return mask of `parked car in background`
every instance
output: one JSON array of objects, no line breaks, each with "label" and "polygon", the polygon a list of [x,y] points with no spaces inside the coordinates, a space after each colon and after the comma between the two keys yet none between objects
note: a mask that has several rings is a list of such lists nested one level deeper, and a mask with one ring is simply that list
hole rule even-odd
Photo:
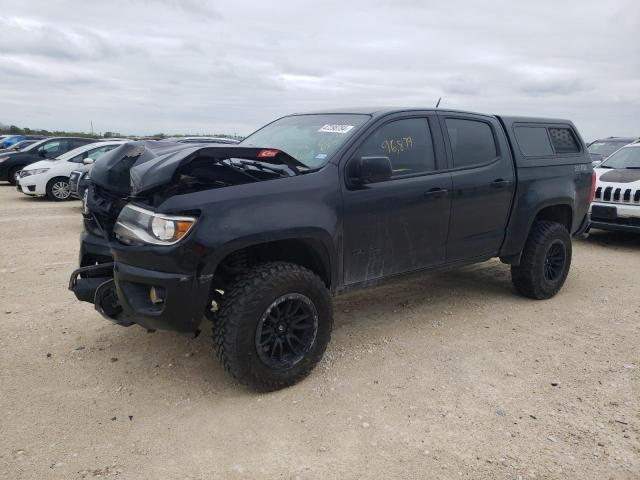
[{"label": "parked car in background", "polygon": [[588,144],[588,149],[592,159],[594,168],[596,167],[618,149],[622,147],[638,140],[638,137],[607,137],[607,138],[596,140]]},{"label": "parked car in background", "polygon": [[70,151],[54,159],[39,161],[29,165],[19,172],[17,189],[26,195],[35,196],[46,196],[53,201],[62,201],[71,198],[70,182],[70,173],[80,165],[90,165],[103,154],[127,142],[119,139],[119,141],[103,141],[88,144]]},{"label": "parked car in background", "polygon": [[224,368],[240,381],[262,391],[288,387],[305,377],[320,360],[330,339],[333,318],[331,295],[370,286],[404,273],[453,268],[498,257],[510,267],[515,290],[532,299],[549,299],[559,292],[571,267],[572,237],[586,231],[594,181],[590,157],[574,125],[568,120],[496,116],[444,110],[385,110],[373,109],[289,115],[264,126],[238,145],[183,145],[159,142],[135,142],[110,151],[93,167],[84,210],[85,230],[81,238],[80,269],[73,272],[69,284],[79,300],[93,303],[100,314],[122,327],[135,323],[149,330],[167,329],[193,335],[199,333],[203,317],[213,321],[213,343]]},{"label": "parked car in background", "polygon": [[595,169],[597,180],[595,198],[591,208],[591,227],[606,230],[640,233],[640,142],[624,146],[611,155]]},{"label": "parked car in background", "polygon": [[26,139],[23,135],[10,135],[0,140],[0,148],[4,149],[9,147],[15,144],[16,143]]},{"label": "parked car in background", "polygon": [[164,142],[192,143],[203,143],[226,144],[238,144],[239,140],[223,137],[194,136],[195,137],[173,137],[162,140]]},{"label": "parked car in background", "polygon": [[0,154],[0,181],[8,181],[11,185],[16,185],[18,172],[26,166],[41,160],[55,158],[69,151],[84,145],[98,141],[97,139],[74,137],[54,137],[41,140],[18,152]]},{"label": "parked car in background", "polygon": [[0,156],[4,153],[12,153],[18,151],[23,150],[30,145],[31,145],[37,142],[38,140],[25,139],[14,144],[9,147],[2,149],[0,149]]},{"label": "parked car in background", "polygon": [[69,179],[69,184],[71,195],[71,197],[78,199],[82,199],[87,188],[90,183],[90,172],[93,165],[85,165],[78,168],[71,172]]}]

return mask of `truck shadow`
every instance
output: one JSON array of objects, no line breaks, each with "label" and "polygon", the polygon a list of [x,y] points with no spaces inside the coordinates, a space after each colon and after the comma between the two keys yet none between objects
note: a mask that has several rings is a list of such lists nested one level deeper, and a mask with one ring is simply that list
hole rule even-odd
[{"label": "truck shadow", "polygon": [[[515,293],[511,284],[509,267],[496,260],[490,261],[446,272],[432,273],[420,273],[393,280],[374,288],[339,296],[336,300],[336,309],[338,313],[345,310],[362,312],[373,311],[380,313],[387,313],[391,316],[397,314],[399,308],[428,306],[433,310],[443,312],[462,302],[480,302],[490,298],[498,301],[507,297],[512,298]],[[335,321],[337,327],[341,324],[341,316],[337,315]]]},{"label": "truck shadow", "polygon": [[[509,267],[497,261],[490,261],[485,263],[443,273],[417,274],[393,280],[373,288],[338,296],[335,301],[334,330],[333,342],[343,343],[349,329],[341,328],[357,324],[358,329],[364,329],[363,339],[373,333],[365,331],[394,324],[394,328],[400,328],[408,310],[418,310],[425,322],[458,321],[465,316],[470,305],[486,303],[488,298],[497,303],[507,297],[518,302],[510,282]],[[101,329],[128,370],[147,372],[147,375],[137,376],[138,388],[151,388],[159,382],[171,390],[185,389],[185,385],[192,385],[194,389],[235,397],[255,394],[254,392],[237,384],[224,370],[217,360],[212,345],[210,324],[204,319],[201,334],[196,340],[169,332],[160,332],[150,335],[138,327]],[[453,312],[459,313],[457,319],[447,316]]]}]

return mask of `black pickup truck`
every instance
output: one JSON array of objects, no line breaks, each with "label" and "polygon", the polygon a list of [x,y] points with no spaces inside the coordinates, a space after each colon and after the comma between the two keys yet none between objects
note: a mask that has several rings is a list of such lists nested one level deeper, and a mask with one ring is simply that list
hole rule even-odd
[{"label": "black pickup truck", "polygon": [[532,299],[549,299],[561,289],[571,265],[571,237],[588,229],[588,208],[593,195],[594,179],[589,154],[574,125],[568,120],[494,116],[456,111],[420,109],[361,109],[291,115],[275,120],[236,145],[210,146],[154,142],[133,142],[108,152],[92,170],[92,183],[84,200],[85,232],[81,236],[80,268],[72,274],[69,286],[78,299],[92,303],[102,315],[117,324],[198,334],[204,317],[213,322],[213,343],[225,368],[241,382],[263,391],[287,387],[307,375],[322,357],[332,332],[332,295],[373,284],[404,273],[453,268],[498,257],[510,266],[516,291]]}]

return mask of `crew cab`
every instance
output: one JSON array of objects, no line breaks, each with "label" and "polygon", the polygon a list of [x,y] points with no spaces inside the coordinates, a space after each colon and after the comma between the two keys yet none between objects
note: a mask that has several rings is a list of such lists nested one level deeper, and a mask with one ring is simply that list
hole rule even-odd
[{"label": "crew cab", "polygon": [[52,159],[81,146],[97,141],[96,139],[76,137],[51,137],[39,141],[17,152],[0,154],[0,181],[8,181],[12,186],[17,183],[19,171],[28,165],[46,159]]},{"label": "crew cab", "polygon": [[591,227],[603,230],[640,233],[640,143],[634,143],[623,147],[611,155],[595,170],[597,179],[595,199],[591,207]]},{"label": "crew cab", "polygon": [[213,322],[213,342],[221,363],[239,381],[263,392],[286,387],[305,377],[321,358],[330,338],[333,320],[331,296],[372,285],[401,274],[449,269],[497,258],[510,265],[514,288],[526,297],[545,300],[559,292],[569,272],[572,251],[571,236],[582,234],[588,226],[588,208],[595,189],[590,156],[574,125],[568,120],[510,117],[430,109],[369,109],[288,115],[265,126],[235,146],[188,145],[163,142],[133,142],[106,153],[91,171],[91,184],[85,198],[85,230],[81,237],[80,268],[71,274],[69,286],[78,299],[92,303],[104,317],[121,326],[139,325],[150,331],[164,328],[191,335],[199,334],[204,317]]}]

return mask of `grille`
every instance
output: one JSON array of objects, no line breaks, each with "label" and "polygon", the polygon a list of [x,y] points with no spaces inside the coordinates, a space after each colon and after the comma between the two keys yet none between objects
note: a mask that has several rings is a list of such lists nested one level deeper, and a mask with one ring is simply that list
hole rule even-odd
[{"label": "grille", "polygon": [[625,204],[640,204],[640,189],[634,191],[634,190],[628,188],[624,189],[610,186],[606,187],[598,186],[595,193],[595,199],[605,202],[609,202]]}]

